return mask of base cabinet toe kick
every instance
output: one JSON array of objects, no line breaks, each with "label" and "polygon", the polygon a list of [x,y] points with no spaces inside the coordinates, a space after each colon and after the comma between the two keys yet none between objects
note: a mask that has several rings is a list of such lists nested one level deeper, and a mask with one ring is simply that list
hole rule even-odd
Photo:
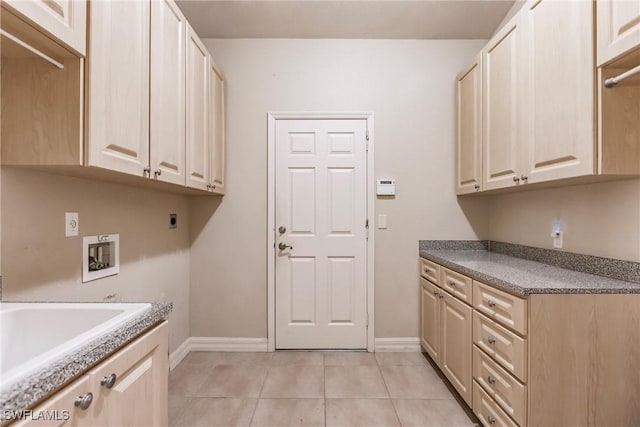
[{"label": "base cabinet toe kick", "polygon": [[[448,381],[484,426],[583,426],[592,425],[621,426],[640,425],[640,412],[637,400],[623,396],[640,396],[640,327],[640,294],[566,293],[534,294],[523,297],[475,280],[432,261],[420,258],[420,332],[422,349],[441,370]],[[451,307],[455,308],[455,316],[446,316]]]}]

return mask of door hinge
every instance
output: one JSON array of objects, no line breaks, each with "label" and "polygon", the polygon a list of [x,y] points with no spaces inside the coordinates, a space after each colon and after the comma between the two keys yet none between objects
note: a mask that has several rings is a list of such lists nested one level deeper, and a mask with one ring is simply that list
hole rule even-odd
[{"label": "door hinge", "polygon": [[366,219],[365,226],[366,229],[369,229],[369,221],[370,220]]},{"label": "door hinge", "polygon": [[369,141],[370,137],[369,139],[369,131],[370,130],[366,129],[366,141]]}]

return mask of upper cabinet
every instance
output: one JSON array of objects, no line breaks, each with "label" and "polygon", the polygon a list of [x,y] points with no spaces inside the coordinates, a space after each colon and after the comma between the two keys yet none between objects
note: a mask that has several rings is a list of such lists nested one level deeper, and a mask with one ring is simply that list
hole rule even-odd
[{"label": "upper cabinet", "polygon": [[86,0],[3,0],[3,6],[17,15],[34,25],[39,27],[55,39],[82,56],[86,54]]},{"label": "upper cabinet", "polygon": [[140,176],[146,173],[149,163],[149,95],[150,9],[150,2],[95,1],[90,3],[89,17],[89,42],[86,127],[87,125],[87,165]]},{"label": "upper cabinet", "polygon": [[482,96],[481,92],[482,84],[482,60],[481,55],[477,55],[471,63],[461,71],[456,80],[458,98],[457,103],[457,112],[458,116],[457,127],[457,177],[456,186],[457,194],[465,194],[479,191],[481,187],[482,155]]},{"label": "upper cabinet", "polygon": [[635,49],[640,48],[640,1],[636,0],[597,0],[597,26],[598,30],[597,59],[598,67],[612,61]]},{"label": "upper cabinet", "polygon": [[595,170],[594,155],[595,126],[594,121],[594,97],[595,93],[594,78],[594,4],[589,1],[573,1],[535,0],[524,5],[523,16],[527,33],[525,90],[523,94],[527,136],[521,143],[526,147],[526,161],[521,179],[532,183],[593,174]]},{"label": "upper cabinet", "polygon": [[210,175],[209,190],[217,194],[225,194],[225,128],[224,79],[221,73],[211,59],[209,88],[210,90],[209,116],[210,158],[209,169]]},{"label": "upper cabinet", "polygon": [[[538,183],[588,182],[607,177],[640,175],[640,73],[615,86],[604,82],[640,64],[640,47],[631,54],[627,50],[640,46],[638,33],[640,2],[598,1],[598,22],[607,21],[609,26],[602,24],[596,29],[596,3],[591,1],[528,0],[516,15],[490,40],[474,63],[482,63],[482,182],[478,191],[523,187]],[[477,109],[478,101],[469,95],[469,87],[461,83],[461,77],[470,72],[468,66],[458,77],[458,102],[468,105],[458,105],[458,163],[457,178],[458,195],[470,192],[462,185],[478,172],[475,163],[469,161],[471,150],[468,134],[459,130],[471,128],[473,121],[469,112]],[[610,55],[608,44],[603,48],[602,39],[612,40],[614,32],[629,44],[614,43],[620,50]],[[619,58],[603,67],[596,68],[596,36],[599,40],[598,57]]]},{"label": "upper cabinet", "polygon": [[[2,160],[3,164],[44,167],[53,166],[50,171],[146,186],[151,185],[169,190],[191,194],[224,194],[224,82],[220,69],[214,66],[209,53],[173,0],[101,1],[24,1],[2,1]],[[37,10],[56,9],[74,26],[87,30],[86,60],[59,36],[46,35],[48,20],[42,19],[42,27],[30,25],[23,17],[28,11],[39,26]]]},{"label": "upper cabinet", "polygon": [[517,15],[504,26],[489,42],[482,52],[483,62],[483,142],[482,146],[483,174],[482,189],[487,190],[504,187],[517,183],[520,178],[518,174],[522,169],[522,154],[519,143],[523,136],[523,121],[521,104],[519,95],[523,89],[524,57],[524,41],[521,15]]}]

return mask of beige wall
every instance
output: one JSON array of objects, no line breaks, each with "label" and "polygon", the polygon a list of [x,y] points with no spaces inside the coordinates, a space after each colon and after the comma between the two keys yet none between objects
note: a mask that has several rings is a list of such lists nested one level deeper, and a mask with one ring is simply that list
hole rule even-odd
[{"label": "beige wall", "polygon": [[463,239],[486,238],[488,233],[487,199],[467,199],[459,202],[454,195],[454,78],[485,42],[480,40],[452,41],[323,40],[212,40],[204,41],[226,76],[227,140],[227,194],[221,202],[205,199],[192,201],[192,247],[191,332],[192,336],[266,337],[267,195],[267,112],[286,111],[373,111],[375,115],[375,176],[396,178],[397,194],[396,199],[376,201],[376,212],[388,214],[388,230],[376,230],[375,328],[377,337],[418,337],[418,286],[417,247],[419,239]]},{"label": "beige wall", "polygon": [[640,179],[522,192],[497,196],[493,197],[490,203],[490,239],[544,248],[552,248],[551,228],[554,221],[560,220],[564,229],[563,250],[592,255],[624,259],[639,262],[640,258]]},{"label": "beige wall", "polygon": [[[189,336],[189,221],[187,197],[132,187],[3,167],[2,172],[2,208],[3,300],[8,301],[24,300],[47,301],[102,301],[105,296],[116,293],[118,301],[174,301],[174,309],[170,319],[170,347],[172,351]],[[82,252],[82,235],[120,233],[120,274],[84,284],[81,283]],[[64,237],[64,211],[79,212],[80,237]],[[174,230],[168,230],[168,213],[178,213],[179,228]]]}]

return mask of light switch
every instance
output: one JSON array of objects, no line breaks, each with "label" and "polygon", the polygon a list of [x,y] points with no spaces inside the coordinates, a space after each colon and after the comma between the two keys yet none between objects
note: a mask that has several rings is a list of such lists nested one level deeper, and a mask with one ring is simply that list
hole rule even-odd
[{"label": "light switch", "polygon": [[385,214],[379,214],[378,217],[378,229],[387,229],[387,215]]},{"label": "light switch", "polygon": [[66,237],[71,237],[79,235],[79,214],[76,212],[65,212],[65,233]]}]

